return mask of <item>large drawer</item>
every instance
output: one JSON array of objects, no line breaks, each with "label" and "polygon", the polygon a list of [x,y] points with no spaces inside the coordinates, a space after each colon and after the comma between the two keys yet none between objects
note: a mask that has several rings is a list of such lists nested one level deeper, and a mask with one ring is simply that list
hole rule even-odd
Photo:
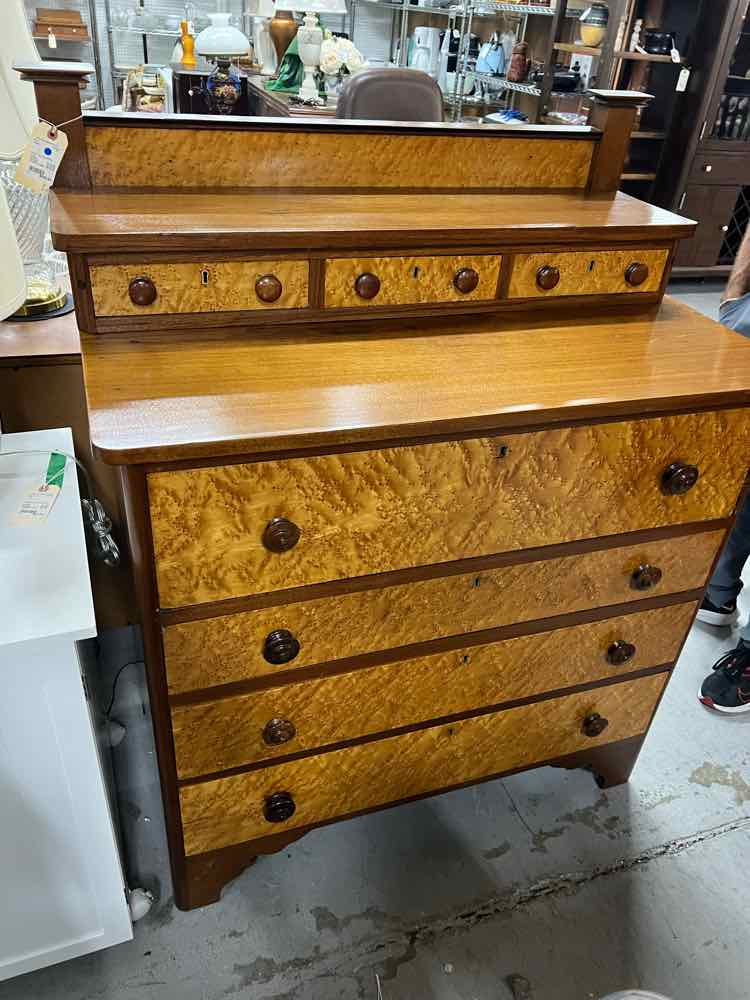
[{"label": "large drawer", "polygon": [[[544,560],[503,566],[470,573],[445,576],[395,586],[376,588],[167,626],[163,633],[168,688],[172,695],[267,675],[283,676],[291,669],[423,641],[598,607],[640,600],[645,596],[674,593],[703,587],[724,532],[714,531]],[[637,590],[633,574],[643,565],[655,566],[662,574],[648,590]]]},{"label": "large drawer", "polygon": [[[185,850],[189,856],[285,830],[321,822],[478,779],[490,775],[543,762],[590,747],[635,736],[646,729],[667,677],[659,674],[471,718],[229,776],[181,787],[180,796]],[[583,723],[595,713],[609,722],[601,735],[586,735]],[[276,806],[276,816],[284,805],[294,813],[284,821],[271,821],[263,814]],[[282,803],[269,797],[280,794],[287,796]]]},{"label": "large drawer", "polygon": [[[446,561],[666,525],[726,517],[732,513],[747,469],[748,425],[745,409],[611,423],[310,457],[150,473],[148,488],[160,606],[173,607]],[[666,469],[679,460],[700,468],[699,480],[686,494],[672,495],[662,487]]]},{"label": "large drawer", "polygon": [[598,294],[659,292],[669,253],[667,249],[634,248],[625,250],[612,250],[552,251],[515,255],[508,294],[509,299],[554,297]]},{"label": "large drawer", "polygon": [[696,607],[694,603],[668,607],[408,660],[203,703],[173,707],[172,719],[178,774],[181,779],[208,774],[430,720],[595,681],[644,668],[670,663],[676,658]]},{"label": "large drawer", "polygon": [[496,297],[501,260],[499,255],[438,256],[420,256],[349,258],[330,259],[326,261],[325,284],[325,307],[330,308],[351,308],[490,300]]},{"label": "large drawer", "polygon": [[179,263],[149,262],[118,265],[92,265],[90,271],[92,292],[95,314],[100,317],[222,312],[271,309],[300,309],[308,306],[308,277],[309,265],[307,260],[271,260],[219,261],[205,260]]}]

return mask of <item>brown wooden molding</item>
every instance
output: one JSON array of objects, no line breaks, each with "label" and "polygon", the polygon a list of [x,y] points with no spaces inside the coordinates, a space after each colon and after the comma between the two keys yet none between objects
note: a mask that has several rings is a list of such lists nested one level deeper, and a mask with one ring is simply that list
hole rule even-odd
[{"label": "brown wooden molding", "polygon": [[593,101],[590,117],[590,123],[602,131],[602,138],[596,149],[590,172],[588,187],[590,193],[616,192],[619,187],[638,107],[645,105],[653,99],[652,95],[634,91],[596,90],[588,91]]}]

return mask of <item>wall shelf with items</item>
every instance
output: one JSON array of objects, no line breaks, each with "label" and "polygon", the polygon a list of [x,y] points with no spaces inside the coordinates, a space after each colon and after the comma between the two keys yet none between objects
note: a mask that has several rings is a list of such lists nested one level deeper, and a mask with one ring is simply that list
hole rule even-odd
[{"label": "wall shelf with items", "polygon": [[27,21],[40,58],[44,61],[68,60],[73,61],[94,62],[95,78],[90,79],[84,92],[86,105],[90,107],[105,107],[103,77],[98,43],[97,0],[68,0],[63,5],[54,0],[25,0],[25,6]]}]

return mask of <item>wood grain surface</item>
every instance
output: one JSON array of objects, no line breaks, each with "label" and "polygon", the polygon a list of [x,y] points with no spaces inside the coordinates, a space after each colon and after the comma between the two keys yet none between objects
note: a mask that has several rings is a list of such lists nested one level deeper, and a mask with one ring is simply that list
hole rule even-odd
[{"label": "wood grain surface", "polygon": [[[476,709],[620,675],[674,661],[696,609],[694,602],[448,652],[283,686],[200,704],[172,707],[172,722],[179,778],[194,777]],[[262,737],[264,726],[275,717],[293,722],[296,737],[277,746],[267,746]],[[612,666],[606,659],[607,648],[618,639],[634,643],[637,653],[625,666]]]},{"label": "wood grain surface", "polygon": [[575,139],[523,138],[514,136],[428,135],[349,134],[344,137],[334,132],[272,130],[249,132],[228,130],[208,132],[200,130],[164,128],[130,129],[103,126],[86,130],[86,144],[93,187],[301,189],[452,189],[459,188],[583,189],[586,185],[595,142]]},{"label": "wood grain surface", "polygon": [[[645,730],[667,677],[655,675],[389,738],[180,788],[180,796],[186,854],[195,854],[284,830],[330,819],[514,768],[523,767],[582,749],[634,736]],[[264,797],[280,790],[292,794],[297,808],[292,818],[284,823],[269,823],[263,816]],[[583,719],[594,711],[609,720],[609,726],[599,738],[586,737],[581,730]]]},{"label": "wood grain surface", "polygon": [[[633,248],[625,250],[592,250],[569,252],[557,251],[515,255],[508,294],[509,298],[555,297],[573,295],[611,293],[636,293],[655,292],[660,288],[669,253],[668,249]],[[537,283],[537,273],[542,266],[553,266],[559,268],[560,280],[555,288],[545,292]],[[649,275],[641,285],[631,286],[625,279],[625,270],[633,262],[645,263],[649,269]]]},{"label": "wood grain surface", "polygon": [[[288,670],[422,641],[642,599],[643,594],[630,586],[632,570],[646,562],[660,567],[663,573],[661,582],[648,594],[668,594],[703,587],[724,532],[712,532],[516,565],[374,589],[171,625],[163,630],[168,687],[172,695],[268,675],[283,677]],[[263,643],[272,630],[289,629],[301,645],[299,654],[289,664],[273,665],[263,657]]]},{"label": "wood grain surface", "polygon": [[[175,607],[379,572],[640,529],[726,517],[732,512],[746,472],[750,429],[744,409],[584,426],[294,459],[154,473],[147,477],[160,606]],[[660,477],[667,466],[678,459],[698,465],[701,475],[695,487],[682,497],[663,494]],[[261,539],[267,523],[276,516],[291,519],[302,532],[297,546],[282,554],[268,552]]]},{"label": "wood grain surface", "polygon": [[[498,255],[471,256],[365,257],[330,259],[326,261],[325,282],[325,306],[329,308],[346,307],[366,307],[437,302],[488,300],[495,298],[500,266],[502,258]],[[375,298],[367,300],[359,297],[354,288],[355,278],[364,273],[374,273],[380,280],[380,289]],[[472,268],[479,276],[479,283],[474,291],[462,294],[454,285],[454,277],[461,268]]]},{"label": "wood grain surface", "polygon": [[[95,311],[98,316],[126,316],[155,314],[303,308],[308,305],[308,262],[300,260],[214,261],[209,259],[199,262],[171,263],[145,261],[119,265],[99,265],[91,268],[91,286]],[[131,301],[128,290],[131,279],[141,276],[150,277],[157,289],[157,298],[150,306],[138,306]],[[274,274],[282,284],[282,293],[276,301],[269,303],[261,301],[255,291],[256,280],[266,274]],[[207,285],[202,284],[201,275],[205,269],[210,278]]]},{"label": "wood grain surface", "polygon": [[342,336],[340,327],[320,327],[315,334],[285,336],[150,333],[147,338],[82,336],[91,437],[96,453],[107,462],[122,464],[224,456],[383,441],[408,436],[478,433],[576,420],[750,403],[750,353],[744,338],[668,297],[660,309],[638,314],[609,311],[587,316],[455,317],[426,321],[403,320],[383,326],[382,321],[365,320]]},{"label": "wood grain surface", "polygon": [[553,241],[563,246],[573,243],[661,240],[692,235],[696,223],[622,193],[593,197],[580,192],[532,194],[453,193],[355,193],[321,194],[310,191],[301,198],[271,191],[235,193],[99,192],[85,194],[52,190],[50,194],[53,232],[58,249],[111,252],[132,250],[161,252],[182,251],[212,253],[222,249],[270,251],[277,248],[320,249],[330,254],[333,247],[362,248],[365,237],[367,249],[470,245],[547,244]]}]

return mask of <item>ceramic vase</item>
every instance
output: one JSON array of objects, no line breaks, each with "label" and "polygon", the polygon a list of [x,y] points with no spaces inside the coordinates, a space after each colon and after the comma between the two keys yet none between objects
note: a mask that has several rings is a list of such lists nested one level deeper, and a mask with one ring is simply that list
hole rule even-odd
[{"label": "ceramic vase", "polygon": [[605,36],[609,17],[609,11],[605,2],[595,2],[580,16],[581,32],[581,39],[584,45],[591,47],[599,47]]},{"label": "ceramic vase", "polygon": [[298,24],[290,10],[276,10],[275,15],[271,21],[269,30],[275,49],[278,63],[279,65],[291,41],[298,32]]}]

